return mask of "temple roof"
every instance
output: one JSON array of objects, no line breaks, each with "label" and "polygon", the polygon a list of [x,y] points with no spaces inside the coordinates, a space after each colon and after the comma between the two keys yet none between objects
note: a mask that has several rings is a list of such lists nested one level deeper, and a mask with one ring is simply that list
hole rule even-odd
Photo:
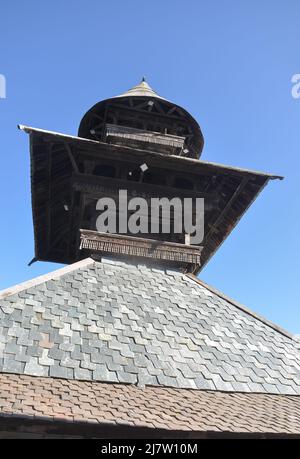
[{"label": "temple roof", "polygon": [[[132,385],[68,380],[55,378],[35,377],[22,375],[0,374],[1,395],[0,400],[0,426],[2,415],[6,428],[15,424],[15,428],[26,427],[25,421],[36,418],[41,426],[42,419],[46,421],[43,430],[47,432],[47,421],[50,435],[55,433],[54,422],[66,421],[65,430],[69,435],[87,436],[117,438],[126,432],[126,438],[149,437],[165,438],[177,435],[181,438],[188,438],[191,433],[196,437],[213,438],[224,433],[245,436],[253,434],[257,436],[300,435],[300,397],[265,394],[237,393],[229,393],[217,391],[192,390],[161,387],[147,387],[143,389]],[[36,425],[35,434],[39,431]]]},{"label": "temple roof", "polygon": [[79,137],[97,140],[103,140],[103,129],[106,124],[111,124],[137,128],[139,124],[141,129],[151,132],[158,132],[165,133],[167,130],[169,134],[180,136],[185,139],[185,156],[198,158],[201,154],[204,143],[204,139],[200,127],[198,123],[189,112],[182,107],[158,95],[143,78],[141,82],[124,93],[102,100],[97,103],[87,111],[81,121],[78,132]]},{"label": "temple roof", "polygon": [[237,392],[269,393],[287,395],[300,395],[300,360],[299,343],[286,332],[202,284],[194,276],[183,274],[176,270],[159,269],[154,265],[139,265],[105,259],[100,262],[87,259],[66,268],[3,292],[0,301],[1,345],[1,371],[34,376],[47,376],[71,379],[133,384],[140,386],[154,386]]},{"label": "temple roof", "polygon": [[18,431],[28,423],[51,434],[55,431],[55,422],[73,421],[65,424],[64,431],[82,436],[116,436],[121,433],[127,437],[141,435],[180,435],[192,433],[197,436],[218,434],[300,435],[300,344],[290,334],[200,281],[196,277],[150,264],[139,265],[108,259],[97,261],[90,258],[0,292],[0,386],[0,426]]},{"label": "temple roof", "polygon": [[[79,245],[78,239],[79,229],[94,229],[80,219],[84,212],[84,198],[77,202],[74,195],[78,191],[83,195],[96,192],[99,197],[103,187],[107,189],[106,193],[111,193],[111,190],[127,189],[130,195],[138,193],[143,197],[146,193],[148,197],[159,196],[172,197],[176,196],[203,197],[206,203],[205,226],[205,235],[201,257],[201,268],[205,265],[229,235],[244,213],[270,180],[283,178],[277,175],[202,161],[174,155],[167,156],[156,152],[147,151],[75,137],[25,126],[18,126],[30,135],[31,173],[32,205],[35,240],[35,256],[37,260],[73,263],[84,256],[78,249]],[[87,156],[90,161],[108,161],[107,158],[116,163],[121,160],[123,172],[136,169],[144,161],[150,169],[162,171],[166,176],[171,173],[179,177],[185,173],[185,178],[192,173],[197,181],[197,190],[193,191],[126,180],[101,176],[82,174],[79,168]],[[64,209],[62,202],[68,202],[69,212]]]}]

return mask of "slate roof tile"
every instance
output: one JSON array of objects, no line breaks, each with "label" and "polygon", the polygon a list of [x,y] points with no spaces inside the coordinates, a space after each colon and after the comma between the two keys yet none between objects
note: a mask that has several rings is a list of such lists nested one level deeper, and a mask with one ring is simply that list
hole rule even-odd
[{"label": "slate roof tile", "polygon": [[300,394],[300,344],[282,330],[189,275],[173,270],[156,269],[148,265],[133,264],[104,259],[101,263],[90,259],[65,268],[61,271],[29,283],[28,289],[25,283],[0,294],[0,371],[13,371],[30,375],[49,375],[55,377],[145,385],[149,384],[185,388],[209,389],[230,392],[235,391],[288,394]]}]

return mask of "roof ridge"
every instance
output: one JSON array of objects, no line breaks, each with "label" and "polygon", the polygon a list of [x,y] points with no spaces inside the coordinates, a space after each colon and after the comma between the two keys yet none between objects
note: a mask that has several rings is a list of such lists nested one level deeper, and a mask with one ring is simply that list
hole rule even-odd
[{"label": "roof ridge", "polygon": [[84,259],[51,272],[12,286],[0,291],[0,300],[20,292],[27,289],[48,281],[56,279],[75,270],[89,265],[96,262],[91,258],[86,258]]},{"label": "roof ridge", "polygon": [[222,292],[216,289],[200,279],[193,274],[187,273],[185,275],[203,287],[207,289],[224,300],[251,316],[268,326],[274,330],[289,338],[293,341],[296,342],[293,334],[269,320],[263,316],[253,311],[246,306],[228,296]]}]

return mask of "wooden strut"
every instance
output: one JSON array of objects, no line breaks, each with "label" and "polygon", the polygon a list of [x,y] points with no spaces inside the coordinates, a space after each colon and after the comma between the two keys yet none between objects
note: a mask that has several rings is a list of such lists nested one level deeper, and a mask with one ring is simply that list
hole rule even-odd
[{"label": "wooden strut", "polygon": [[209,240],[209,238],[211,235],[215,230],[226,214],[228,210],[237,197],[242,191],[245,188],[249,181],[249,177],[244,177],[239,185],[229,200],[220,214],[216,220],[211,226],[209,231],[206,235],[205,238],[205,242]]}]

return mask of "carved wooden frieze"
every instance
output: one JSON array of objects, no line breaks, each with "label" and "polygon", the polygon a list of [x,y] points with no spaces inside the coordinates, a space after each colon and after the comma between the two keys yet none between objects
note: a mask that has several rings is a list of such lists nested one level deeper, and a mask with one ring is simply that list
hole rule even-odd
[{"label": "carved wooden frieze", "polygon": [[96,252],[118,254],[136,257],[144,257],[153,259],[170,261],[180,265],[189,265],[196,267],[200,267],[200,258],[202,247],[175,243],[116,234],[103,233],[87,230],[80,230],[81,238],[80,249],[86,249],[91,252]]}]

